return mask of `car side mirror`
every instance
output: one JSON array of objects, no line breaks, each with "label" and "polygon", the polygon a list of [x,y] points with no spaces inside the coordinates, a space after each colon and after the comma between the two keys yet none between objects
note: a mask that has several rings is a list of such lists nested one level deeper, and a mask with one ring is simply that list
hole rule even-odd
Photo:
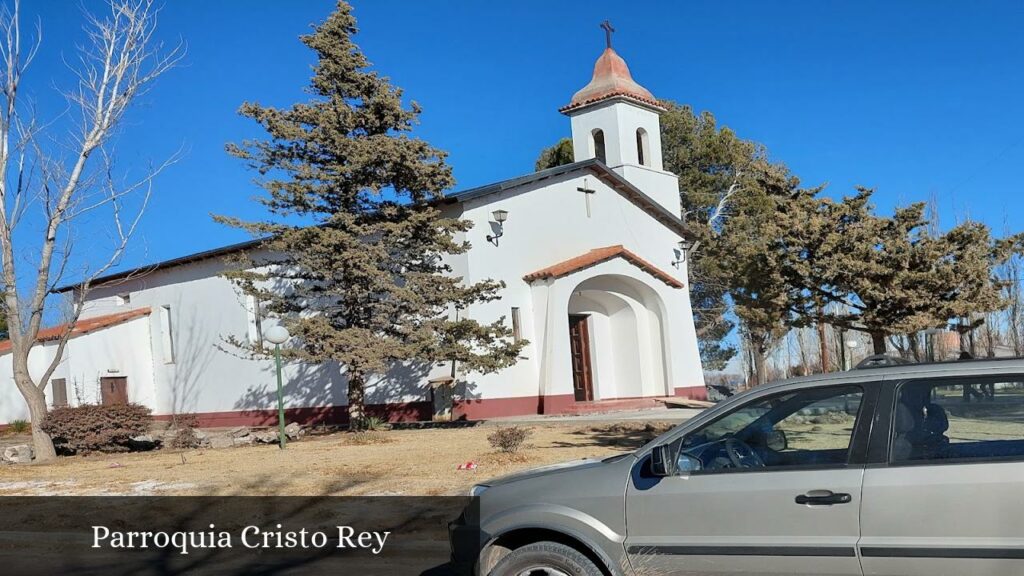
[{"label": "car side mirror", "polygon": [[673,476],[676,472],[677,464],[671,444],[663,444],[655,446],[651,453],[651,471],[654,476],[664,477]]},{"label": "car side mirror", "polygon": [[788,438],[783,430],[774,429],[769,432],[766,438],[766,447],[775,452],[779,452],[788,448]]}]

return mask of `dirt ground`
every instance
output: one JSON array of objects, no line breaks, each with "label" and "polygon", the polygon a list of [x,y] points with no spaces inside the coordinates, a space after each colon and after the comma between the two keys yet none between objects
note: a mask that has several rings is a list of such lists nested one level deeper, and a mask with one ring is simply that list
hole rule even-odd
[{"label": "dirt ground", "polygon": [[[568,424],[531,424],[532,434],[518,454],[497,453],[489,444],[486,436],[496,429],[492,426],[387,431],[378,434],[384,442],[357,445],[349,433],[307,437],[289,444],[284,452],[274,445],[180,451],[170,450],[125,454],[97,454],[62,458],[50,465],[0,465],[0,495],[426,495],[463,494],[475,483],[528,468],[588,457],[606,457],[636,448],[674,424],[633,422],[590,425]],[[474,470],[458,470],[458,465],[472,460],[479,466]]]}]

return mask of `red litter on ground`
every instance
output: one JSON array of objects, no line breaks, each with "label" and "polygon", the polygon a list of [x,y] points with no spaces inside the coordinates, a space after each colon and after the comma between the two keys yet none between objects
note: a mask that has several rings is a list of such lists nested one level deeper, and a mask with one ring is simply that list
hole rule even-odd
[{"label": "red litter on ground", "polygon": [[458,465],[457,470],[475,470],[478,466],[476,462],[470,461],[465,462],[465,463]]}]

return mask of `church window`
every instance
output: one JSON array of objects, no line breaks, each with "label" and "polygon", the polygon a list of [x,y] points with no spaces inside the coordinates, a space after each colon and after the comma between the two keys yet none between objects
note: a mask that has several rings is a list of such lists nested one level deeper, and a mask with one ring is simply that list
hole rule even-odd
[{"label": "church window", "polygon": [[594,155],[597,159],[603,163],[606,163],[605,142],[605,138],[602,130],[597,129],[592,132],[592,139]]},{"label": "church window", "polygon": [[521,328],[520,307],[512,307],[511,312],[512,328],[514,341],[517,343],[522,340]]},{"label": "church window", "polygon": [[164,360],[165,363],[175,363],[171,317],[171,308],[168,304],[160,307],[161,340],[162,344]]},{"label": "church window", "polygon": [[648,133],[642,128],[638,128],[636,132],[636,138],[638,157],[638,163],[641,165],[646,166],[650,165]]},{"label": "church window", "polygon": [[248,334],[249,342],[258,350],[263,350],[263,328],[262,323],[264,318],[263,305],[253,295],[246,295],[246,304],[248,319]]}]

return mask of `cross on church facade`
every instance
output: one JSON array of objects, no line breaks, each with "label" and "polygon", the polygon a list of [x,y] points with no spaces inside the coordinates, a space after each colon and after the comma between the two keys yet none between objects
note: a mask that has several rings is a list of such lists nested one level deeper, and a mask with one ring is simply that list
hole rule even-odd
[{"label": "cross on church facade", "polygon": [[612,48],[612,33],[616,31],[611,25],[609,20],[605,20],[600,26],[605,32],[606,38],[606,44],[607,48]]},{"label": "cross on church facade", "polygon": [[577,188],[578,191],[584,194],[586,203],[586,209],[587,217],[590,218],[591,216],[591,206],[590,199],[591,195],[595,194],[596,190],[588,188],[587,179],[584,179],[583,186]]}]

